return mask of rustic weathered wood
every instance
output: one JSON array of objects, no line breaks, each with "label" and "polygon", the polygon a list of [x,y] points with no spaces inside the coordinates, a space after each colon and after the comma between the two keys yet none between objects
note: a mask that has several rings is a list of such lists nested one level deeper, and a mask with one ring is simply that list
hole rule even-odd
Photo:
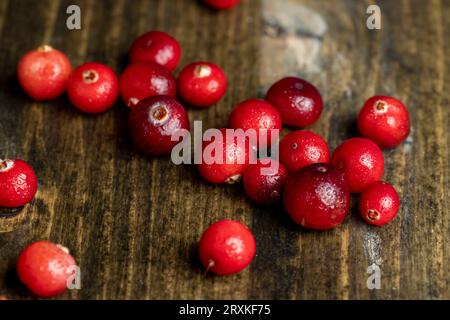
[{"label": "rustic weathered wood", "polygon": [[[68,245],[82,269],[82,290],[64,293],[60,298],[81,299],[269,298],[282,299],[369,299],[402,298],[449,299],[450,172],[449,168],[450,146],[450,109],[449,64],[450,1],[420,0],[376,1],[382,10],[382,31],[369,31],[365,24],[368,1],[338,1],[298,0],[294,5],[299,11],[312,10],[307,22],[318,28],[296,30],[293,47],[274,37],[267,19],[274,12],[270,7],[274,1],[245,0],[234,10],[215,13],[194,0],[146,1],[0,0],[0,156],[24,158],[36,168],[40,183],[37,198],[14,217],[0,219],[0,293],[15,298],[30,298],[15,276],[14,267],[19,251],[32,240],[47,239]],[[325,136],[333,148],[346,138],[356,134],[355,116],[366,98],[376,93],[391,94],[403,100],[411,110],[412,132],[410,139],[397,149],[386,151],[386,179],[397,187],[402,199],[401,211],[393,223],[381,229],[369,227],[360,220],[356,209],[336,230],[321,233],[302,230],[289,220],[281,207],[271,208],[258,207],[245,200],[242,187],[218,186],[205,183],[191,166],[175,166],[166,158],[150,159],[137,152],[127,135],[126,121],[128,110],[119,101],[113,111],[97,116],[83,115],[74,110],[65,97],[49,103],[34,103],[22,93],[15,79],[15,68],[20,55],[39,44],[48,43],[66,52],[75,65],[92,60],[104,62],[121,72],[126,62],[126,53],[132,39],[140,33],[154,28],[165,30],[179,39],[183,48],[182,65],[194,60],[211,60],[222,66],[229,77],[229,90],[224,100],[208,110],[189,110],[190,118],[203,120],[204,128],[225,126],[232,106],[243,99],[260,95],[267,86],[285,73],[298,74],[317,84],[324,96],[325,107],[322,119],[310,129]],[[212,222],[224,218],[238,219],[249,225],[255,234],[258,247],[257,256],[249,269],[236,276],[224,277],[205,276],[196,259],[195,246],[202,231]],[[82,30],[70,31],[65,27],[66,7],[75,2],[82,11]],[[375,262],[382,266],[382,289],[370,291],[366,288],[367,267]],[[309,63],[299,66],[280,58],[286,50],[298,50],[307,49],[299,57]],[[313,48],[319,48],[315,56],[308,56]]]}]

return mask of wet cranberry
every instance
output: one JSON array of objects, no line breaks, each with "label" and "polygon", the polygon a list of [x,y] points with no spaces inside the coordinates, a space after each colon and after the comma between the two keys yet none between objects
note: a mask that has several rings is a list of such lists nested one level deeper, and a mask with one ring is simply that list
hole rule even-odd
[{"label": "wet cranberry", "polygon": [[69,254],[68,249],[59,245],[46,241],[38,241],[31,244],[22,251],[18,259],[17,266],[17,272],[20,279],[28,288],[32,292],[38,296],[46,298],[55,296],[64,292],[70,283],[70,278],[74,275],[76,263],[73,257]]},{"label": "wet cranberry", "polygon": [[409,134],[410,130],[409,112],[402,102],[394,98],[387,96],[374,96],[366,101],[358,116],[358,128],[362,135],[370,139],[376,143],[382,148],[393,148],[397,146],[405,140]]},{"label": "wet cranberry", "polygon": [[199,250],[200,260],[207,270],[213,272],[218,275],[228,275],[238,273],[247,267],[251,262],[255,256],[256,246],[254,237],[248,228],[239,222],[230,220],[222,220],[211,225],[203,234],[199,243]]},{"label": "wet cranberry", "polygon": [[351,193],[358,193],[362,191],[373,183],[380,180],[382,178],[384,171],[384,158],[381,150],[375,143],[368,139],[362,138],[352,138],[345,141],[337,147],[333,154],[331,162],[335,167],[342,169],[345,173],[345,177]]},{"label": "wet cranberry", "polygon": [[129,126],[132,138],[137,147],[147,154],[157,156],[169,154],[178,141],[172,141],[170,137],[178,131],[184,129],[189,130],[189,121],[188,116],[183,106],[173,98],[166,96],[155,96],[143,100],[131,110],[129,121]]},{"label": "wet cranberry", "polygon": [[38,184],[37,178],[32,167],[24,161],[16,159],[0,159],[0,207],[9,208],[17,208],[23,206],[31,201],[37,192]]},{"label": "wet cranberry", "polygon": [[292,77],[288,77],[280,80],[271,86],[266,95],[266,100],[272,104],[280,113],[284,124],[297,127],[306,127],[316,122],[319,118],[321,114],[323,106],[321,95],[314,85],[300,78]]},{"label": "wet cranberry", "polygon": [[103,112],[111,108],[117,100],[119,93],[119,81],[115,72],[107,66],[99,63],[92,62],[90,63],[86,63],[75,69],[69,79],[67,87],[67,93],[70,100],[75,107],[84,112],[93,114]]},{"label": "wet cranberry", "polygon": [[165,32],[158,31],[154,30],[146,33],[137,38],[133,43],[130,49],[130,53],[129,58],[131,63],[146,61],[154,62],[164,67],[170,71],[173,71],[177,66],[181,57],[181,47],[177,40]]},{"label": "wet cranberry", "polygon": [[299,130],[287,134],[281,141],[279,150],[280,162],[284,164],[287,170],[291,173],[295,172],[308,165],[316,163],[328,163],[330,160],[330,153],[326,141],[320,136],[312,132],[305,130]]},{"label": "wet cranberry", "polygon": [[153,96],[164,95],[174,97],[176,96],[176,80],[167,69],[155,63],[149,62],[138,62],[127,67],[120,78],[120,92],[123,100],[129,107],[133,107],[141,100]]},{"label": "wet cranberry", "polygon": [[245,131],[251,129],[255,131],[257,139],[256,143],[258,147],[270,147],[272,143],[271,136],[272,130],[277,130],[277,136],[279,135],[282,128],[281,116],[275,108],[266,101],[259,99],[250,99],[240,103],[235,107],[230,116],[229,123],[230,128],[237,129],[242,129]]},{"label": "wet cranberry", "polygon": [[302,226],[310,229],[323,230],[334,228],[342,222],[348,213],[350,205],[350,198],[349,191],[344,179],[342,171],[333,167],[328,164],[313,164],[302,169],[290,177],[287,182],[284,191],[283,199],[285,209],[292,218],[295,221]]},{"label": "wet cranberry", "polygon": [[274,159],[266,159],[263,161],[259,159],[257,164],[251,164],[246,170],[243,176],[243,183],[247,196],[256,203],[269,205],[278,202],[281,198],[283,188],[288,176],[287,171],[283,165]]},{"label": "wet cranberry", "polygon": [[198,165],[199,173],[208,181],[214,183],[225,183],[232,184],[240,181],[244,172],[250,163],[256,163],[256,155],[253,147],[250,143],[249,139],[243,135],[235,135],[234,129],[228,129],[222,128],[217,131],[217,135],[213,136],[210,141],[205,141],[202,145],[201,153],[202,157],[202,163]]},{"label": "wet cranberry", "polygon": [[37,49],[29,52],[21,58],[18,65],[17,74],[19,82],[21,86],[27,94],[35,100],[40,101],[55,99],[63,94],[66,88],[68,79],[72,70],[71,63],[65,54],[47,45],[43,45]]},{"label": "wet cranberry", "polygon": [[221,68],[214,64],[207,62],[194,62],[184,67],[180,73],[178,79],[178,88],[180,96],[188,103],[193,106],[200,107],[208,107],[216,103],[224,96],[227,85],[227,78]]},{"label": "wet cranberry", "polygon": [[369,186],[361,195],[359,205],[361,215],[367,223],[377,226],[382,226],[394,219],[399,209],[399,197],[393,186],[385,182],[379,181]]}]

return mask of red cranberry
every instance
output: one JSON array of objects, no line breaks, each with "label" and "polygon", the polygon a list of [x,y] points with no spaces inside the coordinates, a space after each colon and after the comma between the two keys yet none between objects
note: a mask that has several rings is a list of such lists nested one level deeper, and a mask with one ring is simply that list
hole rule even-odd
[{"label": "red cranberry", "polygon": [[288,134],[281,140],[279,149],[280,155],[280,161],[285,165],[287,170],[291,173],[295,172],[308,165],[316,163],[328,163],[330,160],[330,154],[328,146],[325,140],[320,136],[312,132],[305,130],[298,130]]},{"label": "red cranberry", "polygon": [[[256,156],[252,147],[247,137],[241,137],[233,134],[234,130],[222,128],[219,133],[221,137],[217,142],[215,137],[211,141],[202,143],[202,163],[198,165],[199,173],[208,181],[214,183],[225,183],[232,184],[240,181],[249,164],[256,162]],[[216,150],[222,154],[216,155]],[[227,130],[229,138],[227,140]]]},{"label": "red cranberry", "polygon": [[380,149],[375,143],[368,139],[362,138],[352,138],[345,141],[337,147],[333,154],[331,162],[334,166],[344,170],[346,179],[351,193],[359,193],[373,183],[380,180],[382,178],[384,171],[384,160],[382,152]]},{"label": "red cranberry", "polygon": [[226,90],[227,82],[226,76],[220,67],[214,64],[206,62],[194,62],[184,67],[180,73],[178,79],[178,85],[179,93],[184,100],[190,104],[197,107],[208,107],[218,102],[224,95]]},{"label": "red cranberry", "polygon": [[240,0],[203,0],[205,4],[212,8],[216,10],[222,10],[229,9],[239,4]]},{"label": "red cranberry", "polygon": [[358,128],[362,135],[370,139],[376,143],[382,148],[393,148],[397,146],[405,140],[409,134],[410,130],[409,114],[407,109],[402,102],[394,98],[387,96],[374,96],[366,101],[358,116]]},{"label": "red cranberry", "polygon": [[288,176],[288,173],[284,166],[275,159],[270,159],[270,162],[263,164],[260,159],[257,164],[251,164],[245,172],[243,176],[243,183],[247,196],[256,203],[269,205],[278,202],[281,198],[283,188]]},{"label": "red cranberry", "polygon": [[142,35],[135,40],[131,46],[129,59],[131,63],[146,61],[154,62],[164,67],[170,71],[173,71],[177,66],[181,57],[181,47],[177,40],[165,32],[157,31],[151,31]]},{"label": "red cranberry", "polygon": [[54,99],[62,95],[66,89],[66,85],[72,69],[70,61],[65,54],[47,45],[44,45],[35,50],[29,52],[20,59],[18,66],[17,73],[19,82],[24,91],[31,97],[37,101],[41,101]]},{"label": "red cranberry", "polygon": [[75,69],[69,79],[67,87],[67,94],[73,105],[83,112],[90,113],[101,113],[111,108],[116,101],[119,93],[119,81],[115,72],[107,66],[99,63],[91,62],[90,63],[86,63]]},{"label": "red cranberry", "polygon": [[271,130],[278,130],[280,134],[282,127],[281,117],[277,110],[273,106],[261,99],[250,99],[240,103],[235,107],[230,116],[229,123],[230,128],[237,129],[242,129],[245,131],[251,129],[255,130],[257,137],[257,143],[258,147],[261,146],[260,142],[260,138],[263,145],[270,147],[272,143],[271,138]]},{"label": "red cranberry", "polygon": [[23,250],[18,259],[17,268],[17,272],[20,279],[28,288],[32,292],[37,296],[46,298],[55,296],[64,292],[74,271],[72,268],[76,266],[75,259],[69,254],[68,249],[47,241],[39,241],[31,244]]},{"label": "red cranberry", "polygon": [[313,164],[302,169],[289,178],[286,184],[283,197],[285,210],[289,213],[293,220],[302,226],[310,229],[323,230],[334,228],[343,221],[349,211],[350,203],[350,195],[342,173],[339,169],[334,168],[328,164]]},{"label": "red cranberry", "polygon": [[164,96],[155,96],[143,100],[136,105],[131,111],[129,119],[129,125],[133,141],[142,151],[150,155],[157,156],[169,154],[174,146],[179,142],[171,141],[171,137],[176,131],[184,129],[189,130],[190,126],[188,116],[183,106],[172,97]]},{"label": "red cranberry", "polygon": [[367,223],[377,226],[382,226],[394,219],[399,209],[399,197],[393,186],[385,182],[379,181],[369,186],[361,195],[359,205],[361,215]]},{"label": "red cranberry", "polygon": [[321,96],[318,90],[310,83],[302,79],[294,77],[288,77],[280,80],[271,86],[266,96],[266,100],[276,107],[280,113],[284,124],[299,127],[305,127],[312,124],[318,120],[322,112],[323,104]]},{"label": "red cranberry", "polygon": [[207,270],[213,272],[218,275],[228,275],[238,273],[247,267],[251,262],[255,255],[256,246],[254,237],[248,228],[239,222],[230,220],[222,220],[211,225],[203,234],[199,243],[199,250],[200,260]]},{"label": "red cranberry", "polygon": [[31,201],[35,196],[38,187],[37,178],[32,167],[24,161],[16,159],[0,159],[0,207],[9,208],[15,208],[23,206]]},{"label": "red cranberry", "polygon": [[149,62],[137,62],[127,67],[120,78],[120,92],[123,100],[129,107],[133,107],[141,100],[153,96],[162,95],[174,97],[176,96],[176,80],[167,69],[155,63]]}]

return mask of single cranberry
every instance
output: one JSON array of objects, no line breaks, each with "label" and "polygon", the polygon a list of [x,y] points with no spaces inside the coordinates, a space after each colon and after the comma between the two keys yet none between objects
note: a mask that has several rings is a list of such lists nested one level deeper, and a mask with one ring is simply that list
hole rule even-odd
[{"label": "single cranberry", "polygon": [[321,95],[314,85],[302,79],[294,77],[288,77],[280,80],[273,84],[267,93],[266,100],[276,107],[280,113],[284,124],[297,127],[305,127],[310,125],[317,121],[321,114],[323,106]]},{"label": "single cranberry", "polygon": [[238,273],[247,267],[251,262],[255,255],[256,247],[255,240],[250,230],[244,225],[239,222],[230,220],[221,220],[211,225],[203,234],[199,243],[199,251],[200,259],[207,271],[211,271],[218,275],[228,275]]},{"label": "single cranberry", "polygon": [[47,45],[43,45],[37,49],[29,52],[21,58],[18,64],[17,74],[20,85],[29,96],[38,101],[42,101],[54,99],[62,95],[65,91],[68,79],[72,70],[71,63],[65,54]]},{"label": "single cranberry", "polygon": [[150,31],[138,37],[133,43],[130,49],[129,59],[131,63],[146,61],[154,62],[164,67],[170,71],[173,71],[177,66],[181,57],[181,48],[178,41],[167,33],[159,31]]},{"label": "single cranberry", "polygon": [[367,223],[377,226],[382,226],[394,219],[399,209],[399,197],[393,186],[383,181],[378,181],[369,186],[361,195],[359,205],[361,215]]},{"label": "single cranberry", "polygon": [[157,156],[169,154],[178,141],[172,141],[170,137],[178,131],[184,129],[189,130],[190,126],[188,116],[183,106],[172,97],[164,96],[155,96],[143,100],[136,105],[132,110],[129,117],[129,126],[132,138],[135,144],[144,152],[150,155]]},{"label": "single cranberry", "polygon": [[350,203],[350,197],[348,188],[341,170],[335,168],[328,164],[313,164],[302,169],[289,177],[284,190],[283,200],[285,209],[295,222],[306,228],[321,230],[325,230],[333,228],[340,224],[344,219],[349,211]]},{"label": "single cranberry", "polygon": [[46,241],[38,241],[31,244],[22,251],[18,259],[17,266],[17,271],[19,278],[28,288],[31,292],[40,297],[46,298],[55,296],[64,292],[75,272],[76,263],[74,259],[69,253],[68,249],[59,245]]},{"label": "single cranberry", "polygon": [[345,173],[345,177],[351,193],[359,193],[373,183],[380,180],[382,178],[384,171],[384,160],[382,152],[378,146],[373,142],[371,140],[363,138],[352,138],[345,141],[337,147],[333,154],[331,162],[335,167],[342,169]]},{"label": "single cranberry", "polygon": [[328,146],[325,140],[320,136],[312,132],[305,130],[298,130],[288,134],[281,140],[279,150],[280,162],[284,164],[287,170],[291,173],[295,172],[308,165],[318,163],[328,163],[330,160],[330,154]]},{"label": "single cranberry", "polygon": [[0,159],[0,207],[9,208],[15,208],[23,206],[31,201],[34,197],[37,191],[38,185],[37,178],[32,167],[24,161],[16,159]]},{"label": "single cranberry", "polygon": [[119,94],[119,81],[115,72],[107,66],[99,63],[91,62],[89,63],[85,63],[74,70],[69,79],[67,86],[67,93],[72,104],[80,110],[87,113],[101,113],[111,108],[116,101]]},{"label": "single cranberry", "polygon": [[222,10],[229,9],[239,4],[240,0],[204,0],[204,3],[210,7],[216,10]]},{"label": "single cranberry", "polygon": [[278,202],[281,198],[283,187],[288,177],[288,173],[284,166],[275,159],[265,159],[269,162],[264,163],[259,159],[257,164],[251,164],[243,174],[243,183],[247,196],[256,203],[269,205]]},{"label": "single cranberry", "polygon": [[214,183],[224,183],[233,184],[240,181],[244,172],[250,163],[256,163],[256,156],[254,149],[249,140],[246,136],[235,134],[234,130],[222,128],[218,133],[218,136],[215,136],[209,141],[204,142],[201,147],[202,162],[198,166],[200,174],[208,181]]},{"label": "single cranberry", "polygon": [[206,62],[194,62],[184,67],[180,73],[178,79],[178,85],[179,93],[184,100],[190,104],[197,107],[208,107],[218,102],[224,95],[226,90],[227,84],[226,76],[220,67],[214,64]]},{"label": "single cranberry", "polygon": [[264,100],[258,99],[250,99],[242,102],[237,105],[232,112],[229,119],[229,127],[235,129],[242,129],[245,131],[251,129],[255,131],[257,140],[257,146],[270,147],[272,143],[271,136],[272,130],[278,130],[278,135],[282,129],[282,123],[280,114],[274,107]]},{"label": "single cranberry", "polygon": [[129,107],[133,107],[141,100],[153,96],[162,95],[174,97],[176,96],[176,80],[168,70],[158,64],[150,62],[138,62],[128,66],[123,73],[120,79],[120,92],[123,100]]},{"label": "single cranberry", "polygon": [[405,140],[409,134],[410,130],[409,112],[402,102],[394,98],[387,96],[374,96],[366,101],[358,116],[358,127],[361,134],[375,142],[382,148],[393,148],[397,146]]},{"label": "single cranberry", "polygon": [[280,80],[273,84],[267,93],[266,98],[280,113],[284,124],[296,127],[305,127],[311,125],[319,119],[323,105],[322,98],[317,88],[310,83],[302,79],[293,77],[288,77]]}]

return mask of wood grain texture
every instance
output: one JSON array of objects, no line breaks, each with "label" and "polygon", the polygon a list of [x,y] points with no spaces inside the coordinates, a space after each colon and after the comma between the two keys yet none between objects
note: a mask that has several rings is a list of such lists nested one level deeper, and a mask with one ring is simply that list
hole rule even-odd
[{"label": "wood grain texture", "polygon": [[[45,238],[66,245],[77,259],[82,271],[82,289],[67,292],[59,298],[80,299],[398,299],[449,299],[450,172],[449,167],[450,91],[449,64],[450,1],[420,0],[376,1],[382,10],[382,31],[369,31],[365,24],[368,1],[283,0],[327,26],[320,35],[301,29],[292,38],[282,39],[268,31],[269,1],[245,0],[234,10],[215,13],[194,0],[147,1],[79,0],[0,0],[0,156],[21,158],[33,164],[39,178],[39,191],[34,201],[13,217],[0,217],[0,293],[13,298],[30,298],[15,276],[14,267],[19,251],[32,241]],[[23,53],[43,43],[48,43],[68,54],[74,65],[93,60],[107,63],[119,72],[125,67],[128,46],[136,36],[149,29],[160,29],[175,35],[183,47],[182,65],[195,60],[211,60],[223,67],[229,78],[229,89],[225,98],[217,105],[205,111],[189,109],[190,120],[203,120],[203,128],[225,126],[233,105],[244,99],[261,95],[269,84],[284,74],[300,75],[315,83],[324,95],[325,107],[321,120],[310,129],[325,136],[333,149],[343,140],[356,134],[355,117],[366,98],[377,93],[393,95],[404,101],[411,112],[412,132],[408,141],[394,150],[385,151],[386,165],[385,178],[396,186],[402,198],[401,210],[394,222],[384,228],[365,226],[354,209],[340,228],[321,233],[302,230],[289,220],[281,207],[269,208],[255,206],[244,197],[241,186],[217,186],[204,183],[193,166],[174,166],[168,158],[149,159],[136,151],[127,134],[127,109],[120,101],[112,111],[98,116],[87,116],[74,111],[65,97],[49,103],[36,103],[27,98],[18,86],[15,76],[17,61]],[[225,218],[237,219],[250,226],[257,240],[257,255],[250,268],[238,275],[221,278],[203,274],[196,257],[196,244],[203,230],[214,221]],[[82,30],[70,32],[65,26],[67,5],[76,3],[82,8]],[[367,267],[375,262],[382,266],[382,290],[367,290]],[[294,62],[276,58],[289,52],[302,52]]]}]

